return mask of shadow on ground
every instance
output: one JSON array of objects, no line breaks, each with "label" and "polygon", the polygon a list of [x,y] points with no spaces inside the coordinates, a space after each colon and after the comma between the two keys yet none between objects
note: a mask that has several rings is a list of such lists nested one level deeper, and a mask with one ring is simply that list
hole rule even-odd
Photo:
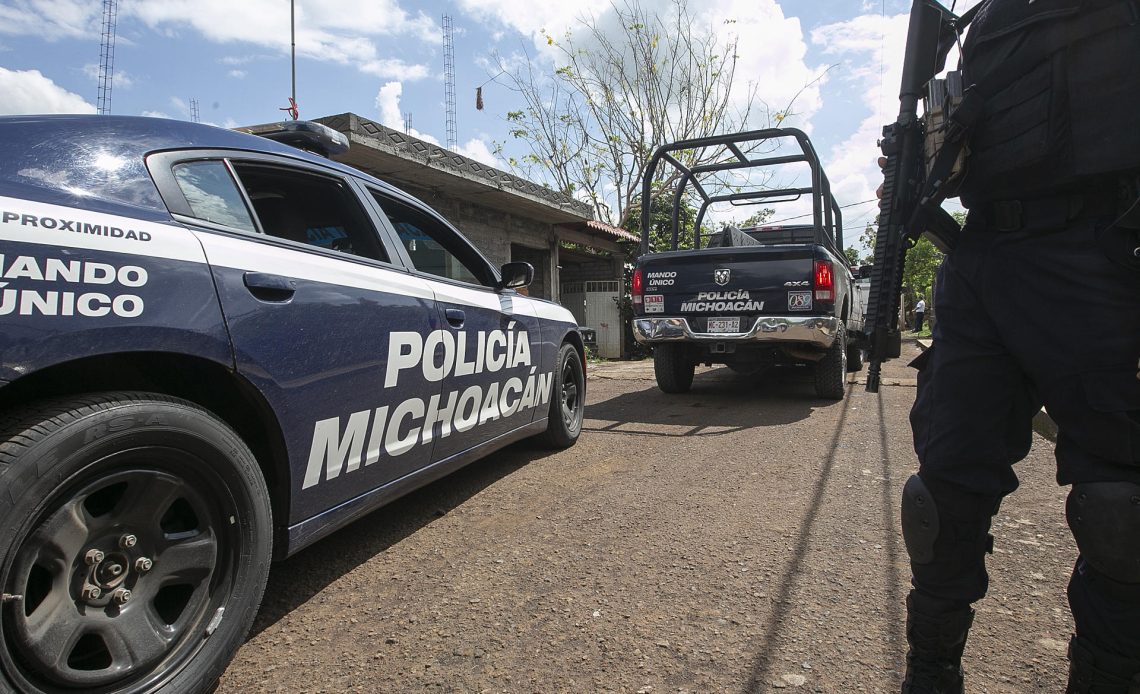
[{"label": "shadow on ground", "polygon": [[[792,611],[784,607],[792,604],[797,587],[803,579],[803,562],[809,551],[817,518],[825,498],[835,465],[837,453],[849,414],[852,388],[861,386],[848,383],[848,397],[842,401],[843,409],[832,437],[829,453],[823,463],[813,489],[811,504],[801,522],[799,533],[791,553],[791,560],[775,595],[775,611],[759,638],[759,651],[753,663],[745,694],[758,694],[768,691],[773,678],[774,658],[780,636]],[[887,560],[884,564],[883,582],[885,586],[887,610],[887,624],[904,625],[901,591],[892,569],[900,557],[900,549],[894,532],[887,532],[884,542]],[[885,479],[890,479],[891,470],[887,431],[882,399],[878,398],[879,442],[881,457],[881,471]],[[891,528],[896,524],[895,515],[899,499],[892,485],[883,485],[882,500],[884,527]],[[904,656],[901,646],[895,646],[892,661],[901,664]],[[904,636],[900,628],[893,641],[897,645]]]},{"label": "shadow on ground", "polygon": [[600,402],[591,402],[587,408],[584,432],[638,434],[669,437],[694,436],[720,436],[752,428],[778,426],[806,419],[815,408],[839,406],[839,402],[821,399],[815,395],[811,370],[800,368],[773,368],[757,376],[740,375],[725,367],[696,374],[691,392],[680,394],[666,394],[654,385],[635,392],[628,392]]},{"label": "shadow on ground", "polygon": [[249,638],[268,628],[345,574],[459,506],[482,490],[530,463],[554,454],[530,441],[521,441],[452,473],[379,509],[272,567],[263,601]]}]

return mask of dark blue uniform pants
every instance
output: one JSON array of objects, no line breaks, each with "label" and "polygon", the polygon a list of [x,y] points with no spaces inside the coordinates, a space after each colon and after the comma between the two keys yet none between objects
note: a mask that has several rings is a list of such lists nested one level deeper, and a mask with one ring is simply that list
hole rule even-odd
[{"label": "dark blue uniform pants", "polygon": [[[977,601],[985,594],[988,582],[984,563],[991,517],[1003,497],[1019,485],[1012,466],[1027,455],[1032,439],[1032,419],[1043,403],[1059,429],[1056,453],[1058,482],[1119,481],[1140,482],[1140,271],[1128,245],[1113,244],[1101,230],[1113,215],[1089,216],[1027,231],[1003,232],[988,230],[979,216],[972,213],[957,248],[943,261],[935,289],[939,320],[934,330],[934,347],[915,361],[919,371],[917,398],[911,416],[921,475],[935,500],[942,524],[932,563],[912,566],[916,591],[928,597],[960,603]],[[1068,591],[1078,634],[1124,655],[1140,654],[1140,604],[1104,588],[1104,580],[1089,575],[1079,558]]]}]

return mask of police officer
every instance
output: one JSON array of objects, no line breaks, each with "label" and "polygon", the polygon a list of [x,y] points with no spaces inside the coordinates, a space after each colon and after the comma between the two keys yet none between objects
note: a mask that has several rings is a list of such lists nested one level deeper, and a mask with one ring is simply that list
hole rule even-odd
[{"label": "police officer", "polygon": [[966,173],[959,190],[969,216],[956,248],[945,258],[937,284],[938,321],[933,346],[916,361],[920,380],[911,419],[920,469],[904,486],[901,523],[912,565],[913,588],[907,599],[909,648],[903,694],[963,693],[962,655],[974,615],[971,604],[985,595],[988,583],[984,556],[992,550],[991,521],[1004,497],[1019,486],[1013,466],[1030,451],[1032,418],[1043,404],[1058,426],[1057,481],[1071,486],[1065,512],[1079,551],[1067,591],[1076,630],[1070,641],[1068,694],[1140,694],[1140,379],[1140,205],[1136,204],[1140,163],[1140,3],[1136,0],[985,0],[966,35],[962,58],[964,81],[982,97],[983,110],[970,135]]}]

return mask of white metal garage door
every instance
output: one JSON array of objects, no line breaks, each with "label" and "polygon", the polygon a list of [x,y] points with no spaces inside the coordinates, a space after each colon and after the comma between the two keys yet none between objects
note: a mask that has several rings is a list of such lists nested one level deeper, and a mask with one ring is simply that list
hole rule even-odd
[{"label": "white metal garage door", "polygon": [[572,312],[580,326],[592,328],[596,331],[599,357],[616,359],[621,357],[621,340],[622,324],[617,300],[620,290],[620,281],[587,281],[564,283],[561,287],[561,303]]}]

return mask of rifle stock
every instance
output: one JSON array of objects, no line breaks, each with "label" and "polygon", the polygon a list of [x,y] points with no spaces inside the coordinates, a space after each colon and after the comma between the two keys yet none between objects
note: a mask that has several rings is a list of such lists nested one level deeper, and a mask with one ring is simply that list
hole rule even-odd
[{"label": "rifle stock", "polygon": [[870,349],[866,391],[878,392],[882,362],[901,355],[901,336],[898,315],[906,253],[924,231],[924,209],[932,200],[924,199],[925,169],[923,147],[924,129],[917,113],[917,105],[926,84],[940,70],[950,43],[947,39],[954,36],[954,16],[934,0],[915,0],[912,6],[902,73],[899,114],[895,122],[884,127],[880,145],[885,158],[883,195],[880,205],[879,225],[876,233],[870,293],[865,324]]}]

